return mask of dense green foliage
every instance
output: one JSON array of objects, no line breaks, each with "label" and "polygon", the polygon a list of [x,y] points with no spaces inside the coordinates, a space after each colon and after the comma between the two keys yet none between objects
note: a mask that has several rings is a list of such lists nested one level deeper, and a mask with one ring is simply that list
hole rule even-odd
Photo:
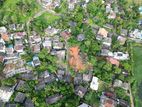
[{"label": "dense green foliage", "polygon": [[6,0],[3,4],[0,9],[0,18],[1,20],[0,25],[4,25],[12,23],[24,23],[26,21],[31,17],[39,10],[39,5],[34,1],[36,0]]}]

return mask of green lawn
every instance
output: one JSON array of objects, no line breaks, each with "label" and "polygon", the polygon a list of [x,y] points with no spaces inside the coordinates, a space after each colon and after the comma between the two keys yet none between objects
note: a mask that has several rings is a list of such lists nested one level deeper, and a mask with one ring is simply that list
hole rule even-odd
[{"label": "green lawn", "polygon": [[135,98],[135,106],[138,107],[142,107],[142,100],[139,99],[138,94],[139,93],[140,94],[137,89],[138,89],[138,85],[139,85],[141,81],[142,83],[142,46],[133,46],[133,58],[134,62],[133,67],[134,74],[134,78],[136,81],[134,85],[134,89],[133,90]]}]

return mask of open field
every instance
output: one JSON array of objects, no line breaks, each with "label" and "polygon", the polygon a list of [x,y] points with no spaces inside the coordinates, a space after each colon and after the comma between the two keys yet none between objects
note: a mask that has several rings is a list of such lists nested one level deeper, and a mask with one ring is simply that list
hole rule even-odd
[{"label": "open field", "polygon": [[134,63],[133,64],[134,78],[136,81],[133,88],[134,88],[133,91],[134,91],[135,101],[135,106],[138,107],[142,107],[142,101],[139,99],[138,94],[140,94],[138,91],[138,87],[140,83],[141,81],[142,83],[142,72],[141,74],[142,70],[142,46],[133,46],[133,59]]}]

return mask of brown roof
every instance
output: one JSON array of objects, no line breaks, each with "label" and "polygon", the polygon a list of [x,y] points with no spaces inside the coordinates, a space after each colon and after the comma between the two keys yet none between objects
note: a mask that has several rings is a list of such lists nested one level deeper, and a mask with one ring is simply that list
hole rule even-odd
[{"label": "brown roof", "polygon": [[98,34],[104,37],[107,37],[108,33],[108,31],[106,29],[102,28],[100,28],[98,32]]},{"label": "brown roof", "polygon": [[5,41],[9,41],[9,36],[6,34],[2,34],[2,39]]},{"label": "brown roof", "polygon": [[107,59],[107,61],[114,65],[119,66],[120,63],[117,59],[110,57],[105,58]]},{"label": "brown roof", "polygon": [[0,56],[0,62],[3,62],[4,58],[4,56]]},{"label": "brown roof", "polygon": [[69,39],[70,35],[71,36],[70,32],[66,31],[64,31],[59,34],[65,39]]},{"label": "brown roof", "polygon": [[104,107],[114,107],[113,102],[113,101],[109,99],[105,101]]}]

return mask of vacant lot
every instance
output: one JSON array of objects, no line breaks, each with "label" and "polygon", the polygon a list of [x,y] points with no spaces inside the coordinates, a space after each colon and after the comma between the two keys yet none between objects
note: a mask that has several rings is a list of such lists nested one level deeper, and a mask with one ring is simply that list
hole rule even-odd
[{"label": "vacant lot", "polygon": [[133,66],[134,72],[134,78],[136,81],[134,85],[134,90],[135,102],[135,106],[138,107],[142,107],[142,99],[140,100],[141,99],[137,96],[142,93],[138,91],[138,87],[140,83],[141,81],[142,83],[142,46],[134,46],[133,49],[133,58],[134,62]]}]

